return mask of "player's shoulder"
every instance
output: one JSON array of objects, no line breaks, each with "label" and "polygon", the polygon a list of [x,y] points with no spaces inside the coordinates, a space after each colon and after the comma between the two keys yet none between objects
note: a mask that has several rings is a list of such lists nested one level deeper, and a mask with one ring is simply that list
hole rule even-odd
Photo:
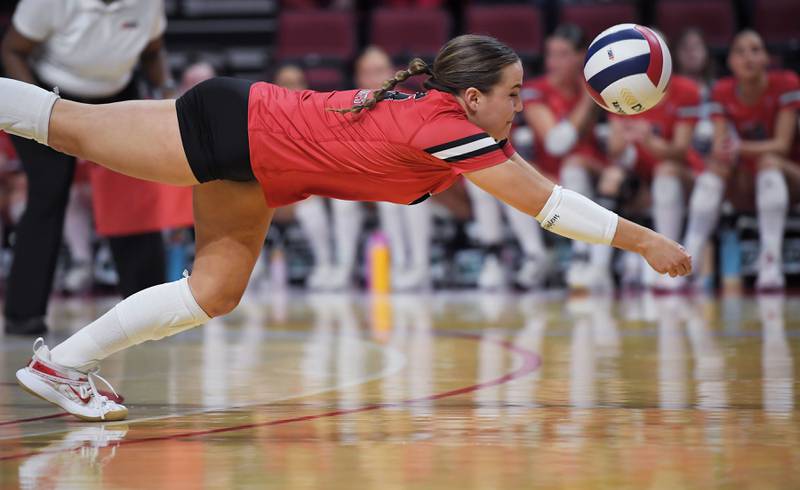
[{"label": "player's shoulder", "polygon": [[768,84],[770,89],[781,92],[788,90],[795,90],[800,88],[800,78],[793,70],[773,70],[768,73]]},{"label": "player's shoulder", "polygon": [[673,88],[682,91],[692,91],[699,92],[700,88],[699,84],[694,80],[688,77],[680,75],[673,75],[672,79],[670,83]]},{"label": "player's shoulder", "polygon": [[733,98],[735,94],[736,82],[735,77],[722,77],[715,82],[712,89],[712,97],[719,100],[720,99]]},{"label": "player's shoulder", "polygon": [[450,119],[460,119],[466,117],[463,109],[456,99],[455,96],[449,93],[437,90],[430,90],[426,92],[419,92],[409,96],[413,98],[413,102],[409,107],[418,114],[422,122],[429,122],[433,120],[440,121]]}]

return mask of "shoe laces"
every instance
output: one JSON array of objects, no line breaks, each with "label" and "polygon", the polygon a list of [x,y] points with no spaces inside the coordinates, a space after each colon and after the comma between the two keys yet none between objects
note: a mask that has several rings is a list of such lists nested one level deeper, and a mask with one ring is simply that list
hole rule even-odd
[{"label": "shoe laces", "polygon": [[[77,387],[80,398],[90,398],[101,410],[101,419],[105,420],[105,414],[112,409],[116,402],[111,401],[98,390],[95,383],[95,379],[102,381],[108,387],[115,397],[119,398],[119,396],[109,381],[98,374],[99,367],[96,367],[84,373],[80,371],[64,366],[58,366],[59,370],[70,371],[82,374],[86,376],[86,381],[63,379],[60,381]],[[36,353],[44,344],[44,339],[40,337],[35,340],[33,347],[34,357],[51,364],[53,362],[44,359]]]}]

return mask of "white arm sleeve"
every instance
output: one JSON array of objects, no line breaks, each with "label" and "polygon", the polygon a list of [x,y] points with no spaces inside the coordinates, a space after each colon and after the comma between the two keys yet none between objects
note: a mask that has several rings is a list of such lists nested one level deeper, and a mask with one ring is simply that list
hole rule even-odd
[{"label": "white arm sleeve", "polygon": [[536,218],[544,229],[569,238],[590,243],[610,245],[615,235],[618,222],[617,215],[578,193],[555,185],[551,195],[543,208]]},{"label": "white arm sleeve", "polygon": [[563,120],[557,124],[551,129],[547,133],[544,139],[544,148],[548,154],[559,157],[567,154],[576,145],[578,138],[578,134],[576,129],[569,121]]}]

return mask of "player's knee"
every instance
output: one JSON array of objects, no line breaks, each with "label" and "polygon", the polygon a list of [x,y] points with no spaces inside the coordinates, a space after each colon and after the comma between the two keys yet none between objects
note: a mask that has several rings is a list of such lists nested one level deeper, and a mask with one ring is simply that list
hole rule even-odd
[{"label": "player's knee", "polygon": [[651,184],[651,189],[654,205],[659,206],[664,206],[672,208],[679,206],[683,199],[683,187],[681,182],[676,173],[665,171],[667,172],[657,172]]},{"label": "player's knee", "polygon": [[679,163],[673,160],[665,160],[658,163],[654,172],[655,176],[675,176],[679,175],[681,167]]},{"label": "player's knee", "polygon": [[772,153],[767,153],[759,157],[757,161],[758,170],[777,169],[782,168],[783,164],[783,159],[777,155]]},{"label": "player's knee", "polygon": [[240,292],[228,290],[220,290],[217,294],[212,297],[208,298],[203,302],[199,303],[201,307],[210,317],[217,317],[225,315],[233,311],[238,306],[243,294],[243,291]]},{"label": "player's knee", "polygon": [[225,315],[234,310],[238,305],[244,293],[246,286],[246,282],[242,284],[228,282],[223,278],[215,278],[200,276],[193,274],[190,279],[191,288],[197,302],[207,315],[213,318]]}]

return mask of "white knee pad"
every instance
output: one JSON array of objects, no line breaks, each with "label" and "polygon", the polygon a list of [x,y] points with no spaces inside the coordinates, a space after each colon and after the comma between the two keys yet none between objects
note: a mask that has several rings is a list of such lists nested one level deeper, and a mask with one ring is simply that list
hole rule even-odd
[{"label": "white knee pad", "polygon": [[785,177],[781,171],[776,169],[768,169],[759,171],[756,178],[756,202],[757,206],[760,211],[784,211],[788,208],[789,200],[788,188],[786,182]]},{"label": "white knee pad", "polygon": [[305,234],[311,248],[315,264],[318,266],[328,266],[332,261],[332,243],[330,235],[329,221],[324,199],[316,196],[311,197],[298,203],[295,208],[295,213],[298,221]]},{"label": "white knee pad", "polygon": [[653,218],[656,231],[674,240],[679,239],[685,212],[683,189],[680,179],[674,175],[657,175],[653,180],[652,184],[653,204]]},{"label": "white knee pad", "polygon": [[334,217],[334,234],[336,246],[338,265],[350,271],[355,263],[356,255],[362,223],[363,213],[363,208],[361,202],[338,200],[331,200]]},{"label": "white knee pad", "polygon": [[693,191],[690,200],[690,208],[693,214],[700,214],[704,215],[710,213],[717,214],[724,192],[724,182],[720,177],[712,172],[705,172],[697,177]]},{"label": "white knee pad", "polygon": [[14,135],[33,140],[46,145],[48,141],[49,122],[52,109],[59,96],[53,93],[34,85],[19,81],[0,77],[0,129]]},{"label": "white knee pad", "polygon": [[471,202],[473,216],[477,225],[477,231],[479,235],[479,239],[482,245],[492,245],[497,244],[502,241],[502,218],[500,206],[500,202],[492,195],[484,191],[476,185],[468,181],[466,186]]},{"label": "white knee pad", "polygon": [[652,184],[653,202],[654,206],[671,208],[678,207],[683,208],[683,187],[678,177],[671,175],[657,175],[653,180]]},{"label": "white knee pad", "polygon": [[543,208],[536,218],[541,224],[542,228],[572,239],[579,240],[590,243],[610,245],[615,235],[618,222],[618,215],[602,207],[578,193],[555,185],[551,195]]},{"label": "white knee pad", "polygon": [[405,228],[402,221],[401,207],[406,207],[397,204],[386,202],[379,202],[377,205],[379,213],[380,227],[386,235],[388,239],[392,266],[398,270],[406,267],[406,263]]}]

